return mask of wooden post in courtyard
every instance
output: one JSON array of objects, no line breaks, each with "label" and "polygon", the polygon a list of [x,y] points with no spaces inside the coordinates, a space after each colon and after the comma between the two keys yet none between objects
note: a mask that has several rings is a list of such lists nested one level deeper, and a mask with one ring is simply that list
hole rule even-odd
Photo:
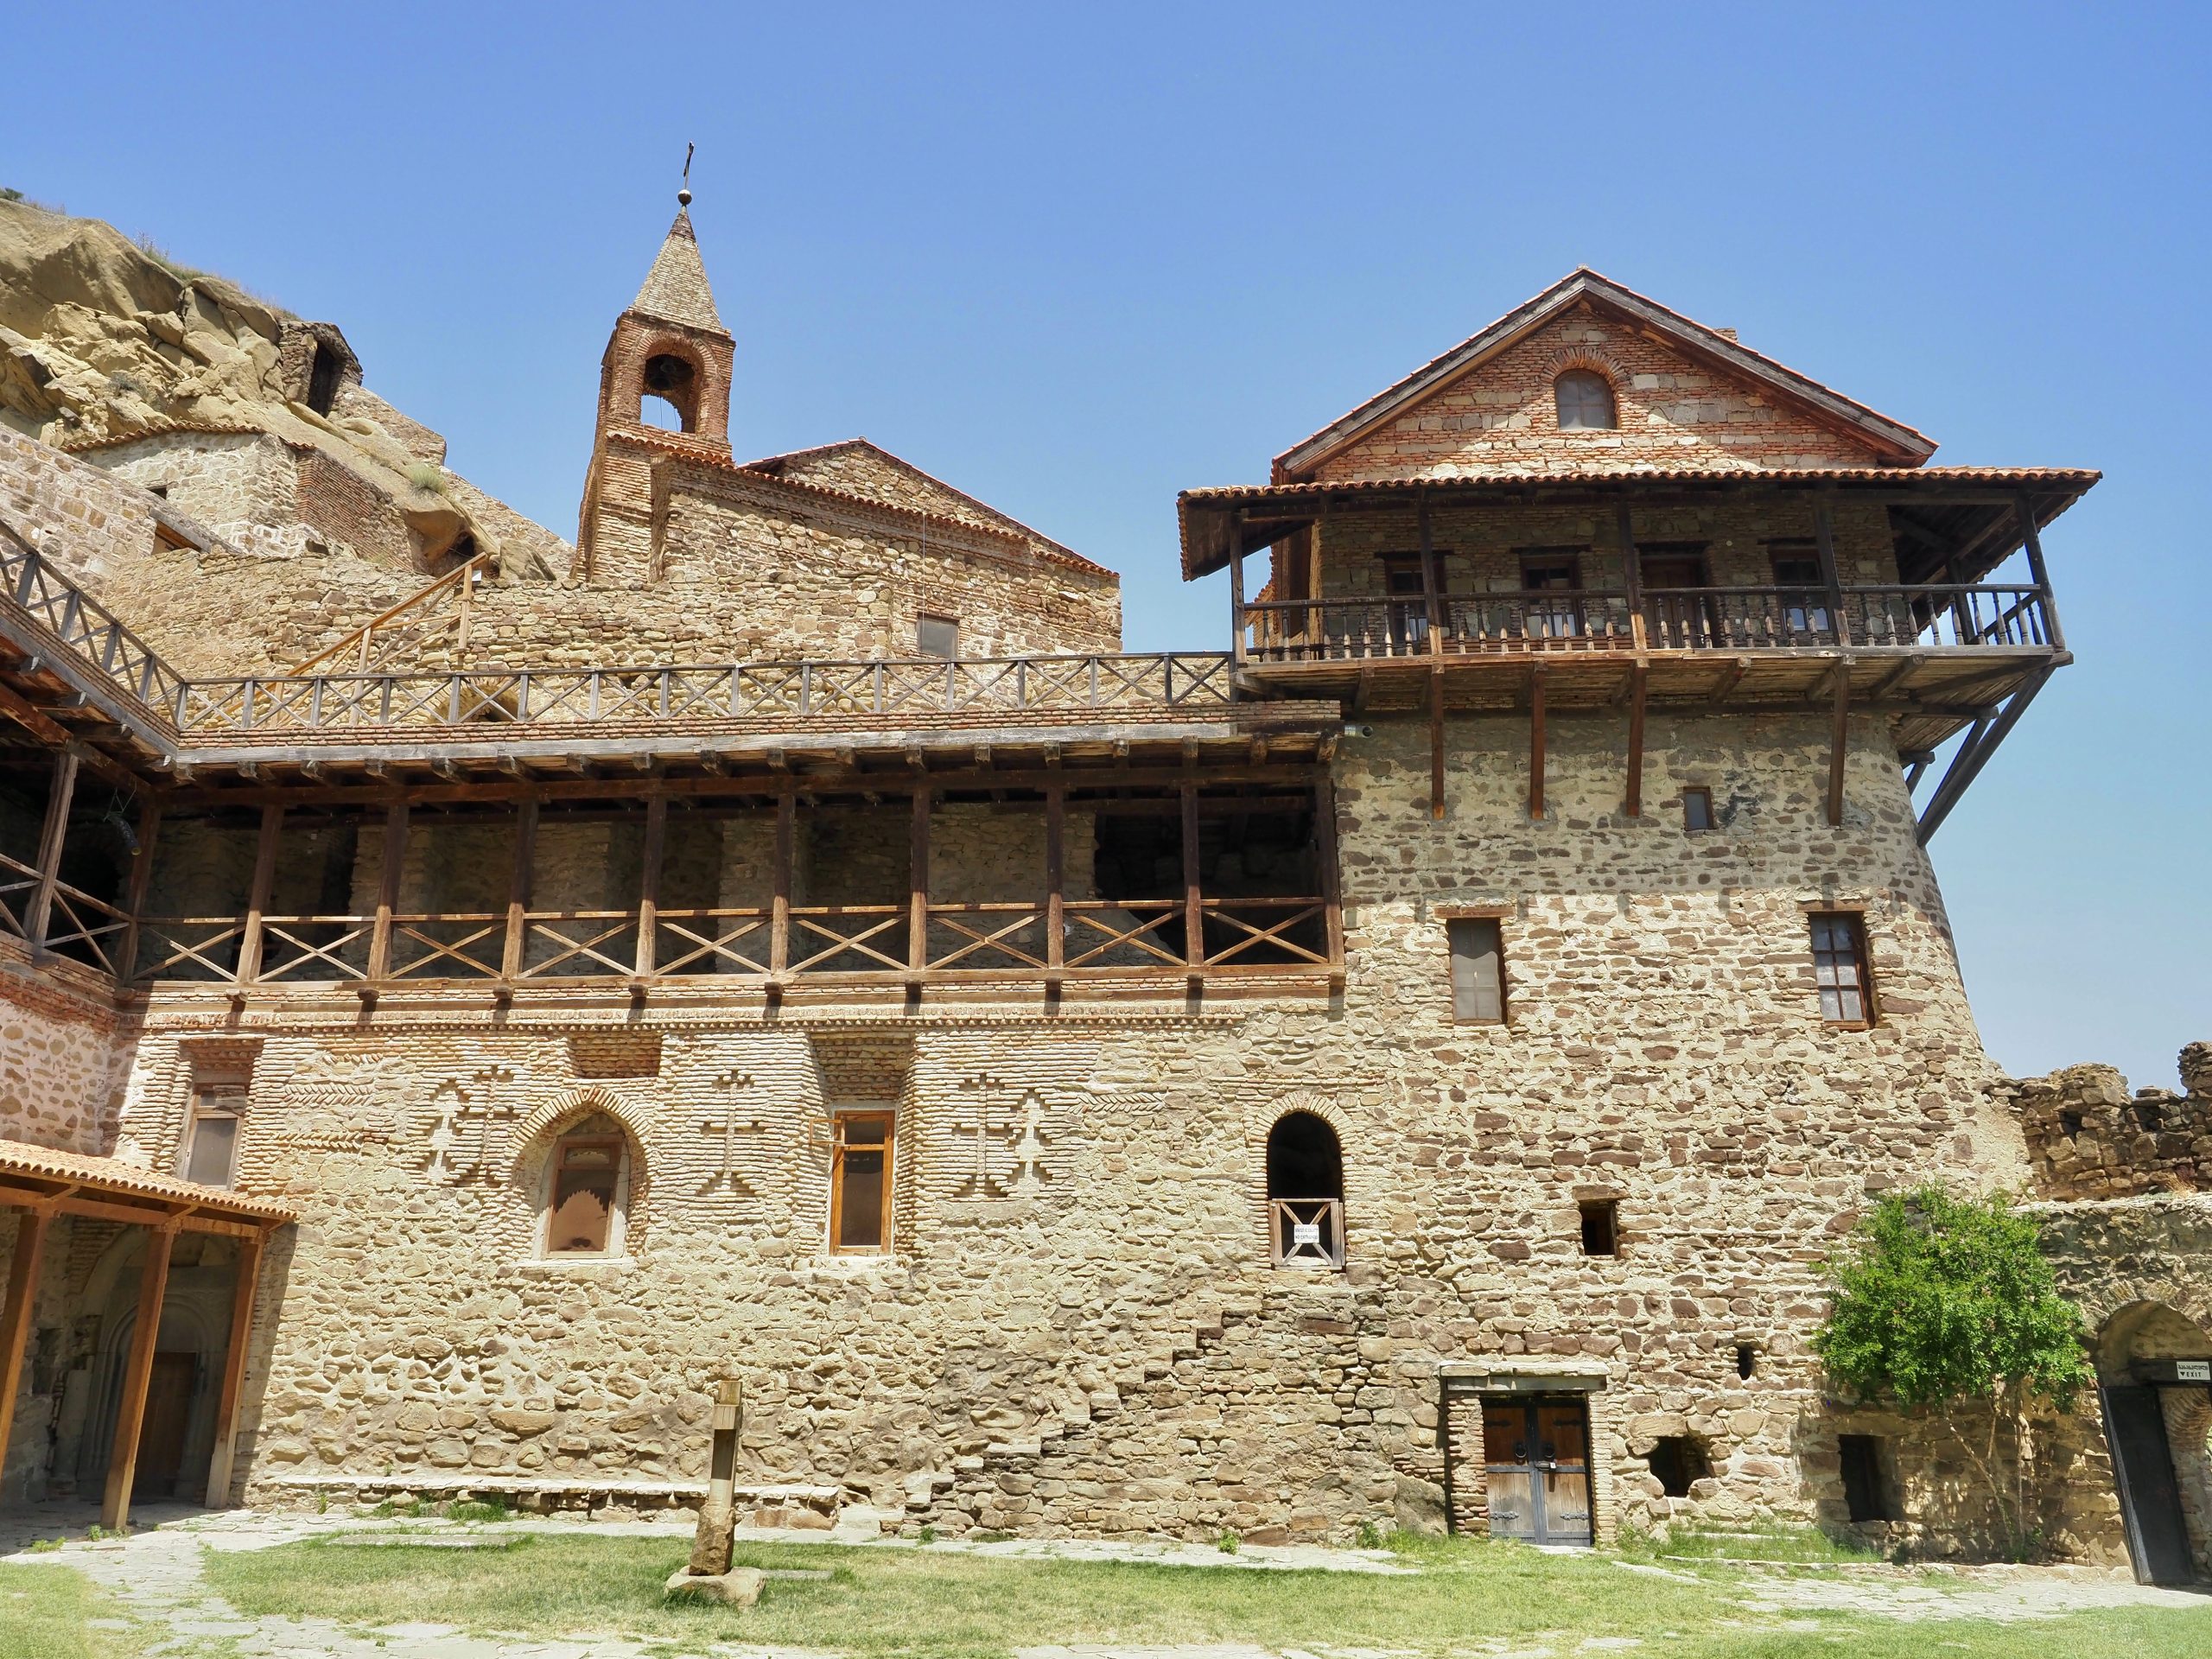
[{"label": "wooden post in courtyard", "polygon": [[126,1361],[102,1504],[100,1525],[111,1531],[121,1531],[127,1520],[173,1243],[182,1217],[176,1216],[149,1228],[144,1262],[142,1268],[134,1330]]},{"label": "wooden post in courtyard", "polygon": [[56,757],[40,841],[37,883],[25,921],[25,939],[35,951],[42,949],[48,933],[53,901],[79,763],[74,750],[64,750]]},{"label": "wooden post in courtyard", "polygon": [[793,789],[787,785],[779,791],[775,823],[771,917],[770,971],[772,983],[779,983],[789,967],[790,920],[794,855],[796,802]]},{"label": "wooden post in courtyard", "polygon": [[635,971],[640,979],[650,978],[657,969],[658,914],[665,846],[669,799],[666,793],[657,790],[648,799],[643,847],[638,929],[634,960]]},{"label": "wooden post in courtyard", "polygon": [[401,889],[409,812],[405,801],[397,801],[388,806],[385,818],[379,885],[365,976],[372,985],[390,977],[391,964],[393,913],[397,908]]},{"label": "wooden post in courtyard", "polygon": [[270,906],[284,807],[272,804],[263,809],[257,845],[257,855],[236,975],[238,984],[250,984],[259,977],[264,957],[264,913]]},{"label": "wooden post in courtyard", "polygon": [[930,836],[931,827],[931,792],[925,781],[918,780],[912,799],[908,951],[909,984],[918,987],[928,967],[929,948]]},{"label": "wooden post in courtyard", "polygon": [[22,1377],[22,1370],[52,1210],[42,1205],[26,1208],[18,1222],[3,1309],[0,1309],[0,1473],[4,1473],[6,1452]]}]

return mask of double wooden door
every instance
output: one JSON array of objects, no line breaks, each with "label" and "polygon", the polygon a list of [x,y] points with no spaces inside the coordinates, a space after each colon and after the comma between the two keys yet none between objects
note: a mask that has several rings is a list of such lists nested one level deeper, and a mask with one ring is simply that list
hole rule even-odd
[{"label": "double wooden door", "polygon": [[1586,1402],[1579,1396],[1489,1397],[1482,1402],[1488,1516],[1491,1535],[1541,1544],[1589,1545],[1592,1537]]}]

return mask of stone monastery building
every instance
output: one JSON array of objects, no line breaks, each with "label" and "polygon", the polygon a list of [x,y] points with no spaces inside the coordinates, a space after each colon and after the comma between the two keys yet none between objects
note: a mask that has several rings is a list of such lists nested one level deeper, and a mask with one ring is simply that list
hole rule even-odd
[{"label": "stone monastery building", "polygon": [[727,429],[742,383],[685,208],[609,339],[574,547],[451,474],[442,440],[367,391],[344,337],[190,281],[124,321],[182,363],[223,305],[265,414],[105,420],[0,404],[0,1503],[58,1495],[276,1504],[465,1494],[613,1510],[698,1501],[717,1379],[742,1384],[741,1491],[770,1524],[1348,1540],[1363,1522],[1581,1543],[1669,1520],[1810,1519],[1936,1554],[1989,1548],[1993,1510],[1942,1425],[1835,1395],[1807,1345],[1824,1312],[1821,1263],[1873,1194],[1930,1179],[2028,1192],[2096,1338],[2101,1392],[2037,1431],[2037,1502],[2056,1549],[2171,1580],[2212,1573],[2212,1049],[2184,1052],[2185,1092],[2136,1095],[2098,1068],[2016,1084],[1979,1045],[1926,843],[2067,654],[2043,542],[2094,472],[1937,466],[1923,435],[1599,275],[1580,270],[1277,456],[1265,484],[1187,490],[1177,503],[1185,575],[1229,572],[1229,632],[1187,654],[1123,655],[1116,575],[861,439],[740,462]]}]

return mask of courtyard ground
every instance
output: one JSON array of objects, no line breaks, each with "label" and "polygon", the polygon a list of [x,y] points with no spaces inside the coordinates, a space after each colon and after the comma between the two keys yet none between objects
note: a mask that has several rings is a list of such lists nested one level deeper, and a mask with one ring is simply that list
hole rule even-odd
[{"label": "courtyard ground", "polygon": [[1647,1543],[1619,1554],[1552,1554],[1508,1545],[1414,1540],[1373,1550],[1022,1541],[791,1543],[786,1535],[743,1535],[737,1560],[772,1573],[759,1607],[742,1611],[664,1605],[658,1588],[688,1550],[689,1525],[233,1514],[185,1516],[111,1540],[18,1520],[1,1534],[0,1659],[742,1659],[893,1658],[1147,1659],[1558,1659],[1622,1653],[1640,1659],[1787,1659],[1842,1653],[1872,1659],[2191,1659],[2212,1652],[2212,1597],[2138,1586],[2118,1574],[2063,1568],[1905,1569],[1859,1559],[1804,1535]]}]

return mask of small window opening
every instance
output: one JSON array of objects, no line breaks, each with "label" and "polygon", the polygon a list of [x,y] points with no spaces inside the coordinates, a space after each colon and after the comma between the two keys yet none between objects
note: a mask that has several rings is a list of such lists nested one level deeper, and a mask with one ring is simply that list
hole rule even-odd
[{"label": "small window opening", "polygon": [[1278,1266],[1340,1267],[1344,1260],[1343,1207],[1344,1185],[1341,1147],[1334,1128],[1318,1114],[1296,1109],[1280,1117],[1270,1129],[1266,1147],[1266,1175],[1274,1260]]},{"label": "small window opening", "polygon": [[2132,1105],[2132,1112],[2139,1132],[2156,1135],[2162,1131],[2163,1117],[2159,1105],[2153,1100],[2139,1098]]},{"label": "small window opening", "polygon": [[1611,388],[1604,377],[1591,371],[1577,370],[1560,375],[1555,384],[1559,427],[1563,429],[1609,429],[1617,427],[1617,410]]},{"label": "small window opening", "polygon": [[1618,1255],[1618,1200],[1607,1198],[1584,1200],[1579,1204],[1582,1252],[1586,1256],[1611,1256]]},{"label": "small window opening", "polygon": [[1758,1351],[1756,1346],[1751,1344],[1738,1344],[1735,1350],[1736,1370],[1739,1379],[1749,1380],[1754,1376],[1758,1367]]},{"label": "small window opening", "polygon": [[1872,1023],[1873,1003],[1862,916],[1856,912],[1815,912],[1809,917],[1812,948],[1823,1021],[1830,1024],[1866,1025]]},{"label": "small window opening", "polygon": [[165,483],[148,486],[150,494],[165,500],[168,499],[170,486]]},{"label": "small window opening", "polygon": [[1707,787],[1685,788],[1681,793],[1685,829],[1688,833],[1700,833],[1708,831],[1713,828],[1712,791]]},{"label": "small window opening", "polygon": [[1648,1466],[1660,1482],[1665,1497],[1678,1498],[1689,1497],[1694,1482],[1712,1478],[1711,1460],[1704,1444],[1693,1435],[1669,1435],[1657,1439],[1647,1458]]},{"label": "small window opening", "polygon": [[2061,1128],[2069,1139],[2078,1137],[2085,1127],[2085,1119],[2079,1111],[2070,1110],[2061,1110],[2059,1116]]},{"label": "small window opening", "polygon": [[227,1188],[233,1184],[243,1102],[233,1095],[204,1092],[196,1099],[188,1127],[182,1174],[189,1181],[211,1187]]},{"label": "small window opening", "polygon": [[611,1119],[600,1114],[560,1138],[556,1143],[546,1241],[548,1255],[603,1255],[609,1250],[626,1149],[624,1138]]},{"label": "small window opening", "polygon": [[1446,927],[1451,958],[1452,988],[1454,1020],[1483,1023],[1503,1023],[1505,1015],[1501,921],[1496,918],[1464,918],[1447,920]]},{"label": "small window opening", "polygon": [[832,1160],[830,1236],[832,1250],[845,1252],[880,1252],[887,1247],[892,1170],[893,1114],[887,1111],[842,1111],[836,1116]]},{"label": "small window opening", "polygon": [[957,658],[959,653],[959,625],[957,619],[924,613],[918,618],[917,626],[917,648],[918,655],[925,658],[949,660]]},{"label": "small window opening", "polygon": [[307,401],[308,407],[316,414],[327,416],[332,413],[340,387],[343,369],[342,359],[327,344],[317,341],[311,365]]},{"label": "small window opening", "polygon": [[1885,1468],[1885,1446],[1882,1436],[1844,1433],[1839,1437],[1840,1467],[1849,1520],[1855,1523],[1895,1520],[1896,1515]]}]

